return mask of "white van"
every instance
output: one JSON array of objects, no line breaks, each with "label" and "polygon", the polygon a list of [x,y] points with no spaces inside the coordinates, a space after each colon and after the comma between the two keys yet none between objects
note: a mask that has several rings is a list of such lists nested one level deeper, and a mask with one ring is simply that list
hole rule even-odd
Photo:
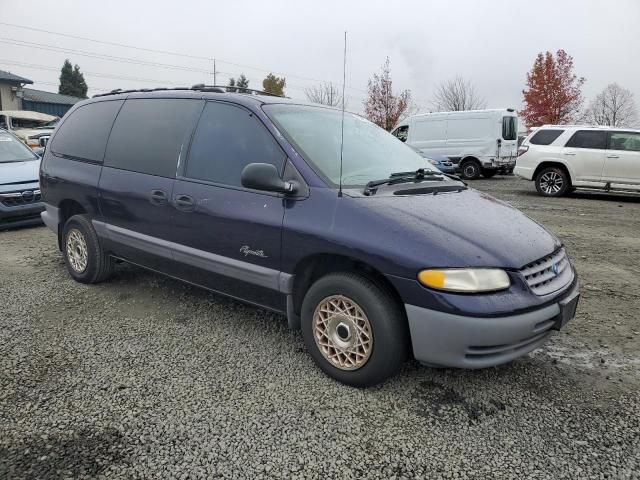
[{"label": "white van", "polygon": [[402,121],[391,133],[399,139],[420,150],[426,155],[446,155],[455,165],[464,179],[475,179],[482,175],[489,178],[498,173],[512,173],[515,166],[518,146],[518,119],[513,109],[492,109],[490,110],[479,110],[431,113],[412,116]]}]

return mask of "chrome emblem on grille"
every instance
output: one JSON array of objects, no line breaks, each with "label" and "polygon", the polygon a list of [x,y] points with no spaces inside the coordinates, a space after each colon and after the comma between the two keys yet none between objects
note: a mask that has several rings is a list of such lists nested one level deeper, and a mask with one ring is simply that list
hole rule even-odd
[{"label": "chrome emblem on grille", "polygon": [[35,196],[33,191],[24,191],[22,192],[21,193],[22,199],[27,203],[33,201]]},{"label": "chrome emblem on grille", "polygon": [[557,276],[559,272],[559,267],[557,263],[553,263],[551,267],[551,271]]}]

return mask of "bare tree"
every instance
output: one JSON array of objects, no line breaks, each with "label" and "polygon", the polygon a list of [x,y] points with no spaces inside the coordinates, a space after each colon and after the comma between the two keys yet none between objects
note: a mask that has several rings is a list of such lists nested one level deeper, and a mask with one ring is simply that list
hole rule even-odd
[{"label": "bare tree", "polygon": [[437,111],[456,111],[482,109],[486,107],[486,101],[480,97],[472,83],[459,76],[440,84],[436,91],[434,99],[432,102],[432,108]]},{"label": "bare tree", "polygon": [[339,89],[330,82],[329,82],[305,89],[305,94],[308,100],[311,102],[334,107],[342,104],[342,96],[339,91]]},{"label": "bare tree", "polygon": [[585,120],[590,123],[600,125],[604,125],[616,127],[631,127],[637,125],[638,116],[635,104],[633,93],[629,90],[622,87],[616,83],[611,83],[590,103],[585,115]]}]

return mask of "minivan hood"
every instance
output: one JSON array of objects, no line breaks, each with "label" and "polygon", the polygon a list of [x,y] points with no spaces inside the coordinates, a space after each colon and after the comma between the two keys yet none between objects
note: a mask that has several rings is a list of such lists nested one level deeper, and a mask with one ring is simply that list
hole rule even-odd
[{"label": "minivan hood", "polygon": [[[36,160],[29,160],[31,161],[15,162],[8,162],[0,163],[0,189],[7,192],[7,187],[14,188],[14,186],[9,184],[15,184],[31,182],[37,182],[39,177],[39,171],[40,161]],[[15,188],[20,188],[18,185]]]},{"label": "minivan hood", "polygon": [[[543,227],[515,208],[490,196],[472,189],[459,192],[421,195],[390,195],[355,198],[361,207],[369,211],[368,220],[378,226],[375,250],[395,251],[404,267],[494,267],[518,269],[551,253],[562,245],[560,241]],[[371,231],[371,224],[366,230]]]}]

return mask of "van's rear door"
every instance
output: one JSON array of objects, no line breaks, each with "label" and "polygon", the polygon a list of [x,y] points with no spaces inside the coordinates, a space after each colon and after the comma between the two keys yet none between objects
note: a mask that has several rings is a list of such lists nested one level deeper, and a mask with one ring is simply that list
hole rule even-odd
[{"label": "van's rear door", "polygon": [[169,242],[172,228],[171,223],[174,211],[171,202],[176,171],[179,159],[184,157],[197,116],[202,109],[203,102],[197,99],[165,98],[147,98],[127,99],[115,121],[106,149],[104,164],[99,184],[99,199],[104,221],[97,225],[109,240],[111,250],[118,256],[165,273],[171,273],[173,254]]}]

